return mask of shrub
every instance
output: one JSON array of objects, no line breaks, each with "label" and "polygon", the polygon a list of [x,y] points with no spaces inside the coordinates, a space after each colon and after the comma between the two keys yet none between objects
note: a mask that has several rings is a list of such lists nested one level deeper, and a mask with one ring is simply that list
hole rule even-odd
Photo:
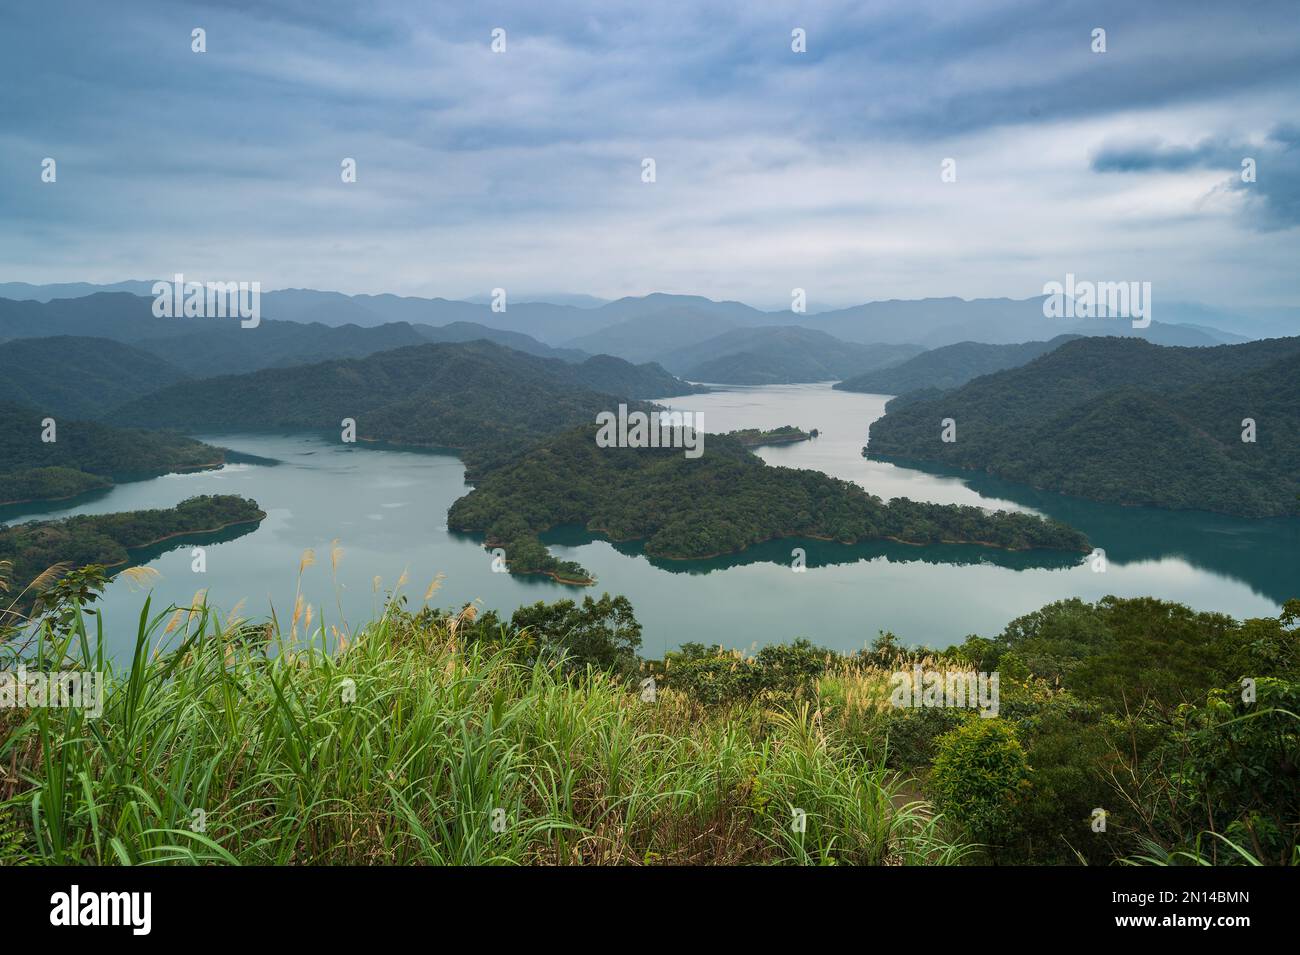
[{"label": "shrub", "polygon": [[1013,727],[1002,719],[969,718],[958,728],[940,737],[929,784],[937,808],[965,828],[972,837],[992,847],[1004,842],[1015,821],[1015,813],[1030,791],[1030,770],[1026,755]]}]

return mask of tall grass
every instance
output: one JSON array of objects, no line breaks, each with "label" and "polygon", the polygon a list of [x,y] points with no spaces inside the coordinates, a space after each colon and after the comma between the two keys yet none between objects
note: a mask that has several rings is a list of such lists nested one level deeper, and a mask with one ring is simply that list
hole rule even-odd
[{"label": "tall grass", "polygon": [[[573,679],[552,663],[523,663],[526,635],[503,634],[500,642],[468,642],[455,617],[431,626],[410,627],[389,611],[343,640],[326,640],[323,626],[299,642],[267,627],[265,639],[249,639],[249,628],[223,621],[205,605],[153,614],[145,601],[130,662],[120,667],[103,657],[103,632],[88,633],[81,613],[73,633],[37,648],[39,657],[108,674],[103,716],[94,720],[77,709],[0,710],[0,848],[10,861],[59,864],[645,864],[649,863],[948,864],[960,862],[970,848],[944,839],[942,825],[925,804],[907,800],[881,761],[848,744],[813,703],[775,711],[753,704],[710,713],[669,689],[648,704],[629,686],[597,671]],[[803,810],[806,825],[796,832],[795,810]]]}]

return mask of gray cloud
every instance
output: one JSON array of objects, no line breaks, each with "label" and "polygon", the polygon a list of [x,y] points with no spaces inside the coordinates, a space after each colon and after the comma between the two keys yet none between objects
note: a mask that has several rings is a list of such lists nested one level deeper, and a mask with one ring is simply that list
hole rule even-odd
[{"label": "gray cloud", "polygon": [[[0,236],[0,278],[46,282],[182,272],[261,276],[264,283],[458,296],[509,283],[614,296],[658,289],[781,302],[797,284],[823,303],[930,295],[1032,294],[1066,269],[1111,274],[1138,262],[1146,273],[1184,284],[1187,294],[1248,295],[1267,305],[1300,299],[1295,272],[1295,144],[1278,120],[1300,115],[1300,24],[1286,1],[1219,5],[1041,0],[842,0],[781,6],[731,0],[669,0],[654,4],[496,0],[471,5],[310,1],[113,4],[54,1],[9,9],[0,47],[8,99],[0,109],[0,192],[7,228]],[[1178,177],[1202,174],[1251,141],[1259,144],[1259,180],[1250,191],[1224,186],[1231,208],[1201,203],[1177,187]],[[59,160],[58,185],[38,182],[42,157]],[[939,161],[957,158],[959,182],[939,184]],[[340,184],[339,161],[357,158],[359,182]],[[192,27],[208,30],[208,54],[189,52]],[[790,53],[790,29],[807,29],[808,54]],[[487,49],[495,26],[508,30],[507,54]],[[657,159],[658,182],[640,183],[640,160]],[[1107,29],[1107,53],[1089,51],[1090,31]],[[1228,245],[1242,252],[1234,263],[1215,253]]]},{"label": "gray cloud", "polygon": [[[1254,227],[1264,230],[1280,230],[1300,225],[1300,127],[1288,124],[1275,126],[1260,143],[1229,142],[1220,137],[1211,137],[1189,145],[1173,144],[1156,140],[1105,146],[1094,155],[1091,165],[1095,171],[1124,173],[1179,172],[1201,169],[1222,171],[1227,175],[1215,189],[1239,193],[1246,198],[1244,213]],[[1243,165],[1248,161],[1254,162],[1255,181],[1244,179]]]}]

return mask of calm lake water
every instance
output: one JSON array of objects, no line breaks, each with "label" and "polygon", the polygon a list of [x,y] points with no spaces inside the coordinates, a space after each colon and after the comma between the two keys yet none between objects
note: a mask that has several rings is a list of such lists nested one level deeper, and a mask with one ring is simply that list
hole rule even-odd
[{"label": "calm lake water", "polygon": [[[492,571],[492,558],[475,538],[447,531],[446,509],[468,490],[457,456],[341,445],[325,436],[220,434],[199,437],[261,460],[232,463],[218,470],[128,483],[77,501],[0,509],[0,521],[173,506],[196,493],[235,493],[256,499],[269,516],[260,525],[163,545],[134,555],[162,575],[152,585],[154,606],[186,605],[201,588],[225,612],[241,603],[244,617],[291,616],[303,550],[314,549],[317,563],[302,573],[301,589],[319,621],[357,625],[369,620],[404,571],[410,578],[402,592],[418,605],[435,574],[446,576],[432,603],[452,607],[473,600],[508,613],[520,604],[609,592],[628,596],[643,627],[643,653],[655,656],[688,640],[744,648],[803,637],[842,650],[856,649],[890,629],[907,643],[946,647],[972,633],[993,634],[1014,617],[1061,598],[1152,595],[1240,617],[1275,615],[1284,599],[1300,594],[1300,520],[1246,521],[1206,514],[1117,507],[1070,499],[983,477],[934,473],[861,457],[869,424],[882,414],[885,397],[838,392],[822,384],[728,389],[665,403],[702,414],[706,432],[789,424],[822,430],[815,441],[758,450],[769,464],[814,469],[858,483],[879,496],[1020,509],[1056,516],[1082,529],[1108,555],[1105,573],[1094,572],[1081,554],[1010,553],[974,546],[919,547],[885,543],[852,546],[801,540],[774,541],[734,556],[702,561],[649,561],[634,544],[612,544],[570,527],[548,536],[557,556],[578,561],[599,578],[595,588],[570,588],[543,578],[516,578]],[[114,651],[129,647],[145,593],[121,579],[110,586],[101,604]],[[200,542],[206,549],[206,573],[192,572],[190,549]],[[328,552],[335,538],[344,551],[334,580]],[[792,572],[792,549],[806,550],[806,572]]]}]

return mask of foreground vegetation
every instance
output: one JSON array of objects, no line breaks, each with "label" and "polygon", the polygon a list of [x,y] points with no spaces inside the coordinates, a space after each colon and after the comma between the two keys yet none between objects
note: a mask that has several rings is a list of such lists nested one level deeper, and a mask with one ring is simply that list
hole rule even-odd
[{"label": "foreground vegetation", "polygon": [[[0,777],[4,861],[63,864],[172,863],[357,864],[791,863],[936,864],[958,861],[968,849],[946,839],[928,806],[903,796],[896,776],[828,729],[809,704],[776,711],[754,703],[713,714],[672,690],[647,703],[615,673],[582,667],[528,633],[498,632],[494,640],[475,638],[473,608],[451,615],[390,613],[328,650],[319,631],[308,641],[218,618],[204,607],[153,614],[146,606],[130,670],[114,672],[102,718],[90,722],[77,710],[1,711],[0,764],[18,771]],[[77,626],[61,643],[32,650],[94,669],[112,667],[94,654],[98,636]],[[167,632],[175,649],[155,659],[151,649]],[[806,812],[804,831],[793,831],[794,808]]]},{"label": "foreground vegetation", "polygon": [[[5,663],[108,672],[102,717],[69,708],[0,708],[0,863],[522,864],[789,863],[805,864],[1108,863],[1295,864],[1300,861],[1300,601],[1290,601],[1279,618],[1241,621],[1147,598],[1063,601],[1012,622],[1002,633],[938,652],[904,648],[887,632],[859,654],[840,655],[802,641],[749,653],[689,644],[660,662],[639,659],[640,628],[625,597],[520,607],[508,620],[470,605],[450,612],[390,599],[377,620],[354,632],[324,626],[299,606],[283,624],[223,619],[206,606],[142,610],[133,658],[118,665],[102,657],[104,620],[80,610],[104,582],[93,566],[52,583],[41,619],[0,646]],[[987,719],[970,709],[898,707],[891,700],[892,675],[916,666],[969,673],[992,666],[1001,674],[1000,711]],[[1240,675],[1253,673],[1249,702]]]}]

